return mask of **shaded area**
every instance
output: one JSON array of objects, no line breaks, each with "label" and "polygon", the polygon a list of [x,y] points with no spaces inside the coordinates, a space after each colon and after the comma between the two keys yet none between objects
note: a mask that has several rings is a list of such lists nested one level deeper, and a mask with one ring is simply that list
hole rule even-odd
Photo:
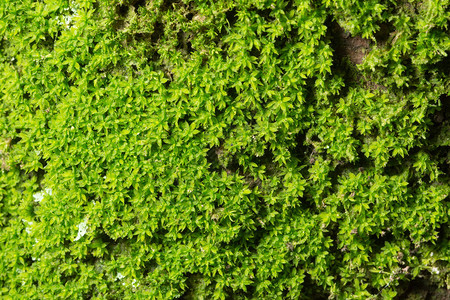
[{"label": "shaded area", "polygon": [[[450,300],[450,290],[440,288],[434,284],[429,280],[425,278],[418,278],[402,286],[399,287],[399,295],[394,299],[399,300]],[[403,290],[403,292],[400,291]]]},{"label": "shaded area", "polygon": [[366,54],[370,51],[370,41],[359,36],[353,37],[335,22],[331,22],[330,31],[333,40],[335,55],[341,60],[345,58],[348,58],[350,62],[356,65],[362,63]]}]

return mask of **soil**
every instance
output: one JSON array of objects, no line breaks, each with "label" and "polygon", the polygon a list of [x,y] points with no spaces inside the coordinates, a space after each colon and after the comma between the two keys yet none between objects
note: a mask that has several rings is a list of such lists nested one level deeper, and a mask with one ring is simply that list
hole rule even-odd
[{"label": "soil", "polygon": [[354,64],[361,64],[365,56],[370,50],[370,40],[357,36],[353,37],[341,27],[337,23],[333,23],[331,28],[331,32],[336,46],[335,50],[338,57],[346,57]]}]

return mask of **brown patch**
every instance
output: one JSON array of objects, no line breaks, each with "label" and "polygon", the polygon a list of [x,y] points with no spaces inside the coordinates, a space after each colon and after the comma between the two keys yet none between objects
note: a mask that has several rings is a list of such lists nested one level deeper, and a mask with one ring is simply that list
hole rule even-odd
[{"label": "brown patch", "polygon": [[10,170],[10,166],[8,165],[6,161],[7,160],[7,156],[6,158],[1,152],[0,155],[1,164],[0,168],[6,171],[9,171]]},{"label": "brown patch", "polygon": [[289,242],[287,242],[286,244],[286,248],[287,247],[289,251],[293,251],[294,250],[294,246],[293,243]]},{"label": "brown patch", "polygon": [[9,154],[6,152],[4,152],[8,150],[5,150],[11,147],[12,140],[11,138],[7,138],[5,139],[4,140],[4,145],[3,147],[5,151],[4,151],[0,149],[0,168],[6,171],[10,171],[10,167],[8,163],[7,162]]},{"label": "brown patch", "polygon": [[119,19],[118,19],[116,20],[112,23],[112,27],[115,29],[113,30],[122,31],[125,29],[126,25],[126,24],[125,20]]},{"label": "brown patch", "polygon": [[195,15],[192,19],[197,22],[204,23],[206,21],[206,17],[200,14],[196,14],[198,15]]},{"label": "brown patch", "polygon": [[[402,1],[400,5],[400,7],[404,10],[409,14],[412,15],[416,14],[416,9],[414,5],[413,5],[407,1]],[[417,4],[417,8],[421,8],[423,4],[423,2],[421,2]]]},{"label": "brown patch", "polygon": [[365,56],[370,50],[370,40],[357,36],[353,37],[341,27],[337,23],[333,23],[331,30],[335,44],[335,52],[337,56],[341,58],[346,57],[354,64],[361,64],[363,61]]},{"label": "brown patch", "polygon": [[257,187],[260,191],[262,188],[262,183],[261,179],[257,178],[255,178],[251,175],[247,173],[245,173],[244,178],[245,182],[251,190]]},{"label": "brown patch", "polygon": [[216,209],[212,212],[210,214],[211,219],[216,222],[219,221],[222,216],[225,209],[226,208],[220,207]]},{"label": "brown patch", "polygon": [[374,91],[379,90],[383,91],[387,91],[388,90],[387,87],[384,86],[376,83],[369,80],[366,80],[365,83],[366,88],[371,90]]}]

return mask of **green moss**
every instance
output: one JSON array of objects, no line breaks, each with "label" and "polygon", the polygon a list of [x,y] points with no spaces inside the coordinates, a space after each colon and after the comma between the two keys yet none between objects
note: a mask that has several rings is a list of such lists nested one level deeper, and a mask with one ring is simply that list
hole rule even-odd
[{"label": "green moss", "polygon": [[326,297],[344,299],[394,298],[408,281],[429,276],[439,285],[448,288],[448,242],[449,146],[448,113],[449,1],[411,1],[400,4],[390,1],[195,1],[63,0],[27,1],[0,1],[0,201],[0,295],[8,299],[90,298],[95,299],[315,299]]}]

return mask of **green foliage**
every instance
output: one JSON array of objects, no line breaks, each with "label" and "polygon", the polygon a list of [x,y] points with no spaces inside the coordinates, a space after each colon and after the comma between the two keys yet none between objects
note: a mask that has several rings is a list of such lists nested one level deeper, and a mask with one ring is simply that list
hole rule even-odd
[{"label": "green foliage", "polygon": [[[0,171],[0,295],[6,299],[177,299],[316,299],[323,296],[339,299],[394,298],[401,284],[419,277],[429,277],[437,284],[448,287],[450,251],[448,242],[449,138],[448,103],[449,99],[450,1],[275,1],[63,0],[5,0],[0,2]],[[371,44],[361,64],[353,65],[348,53],[336,49],[360,35]],[[348,36],[339,41],[331,29],[341,26]]]}]

